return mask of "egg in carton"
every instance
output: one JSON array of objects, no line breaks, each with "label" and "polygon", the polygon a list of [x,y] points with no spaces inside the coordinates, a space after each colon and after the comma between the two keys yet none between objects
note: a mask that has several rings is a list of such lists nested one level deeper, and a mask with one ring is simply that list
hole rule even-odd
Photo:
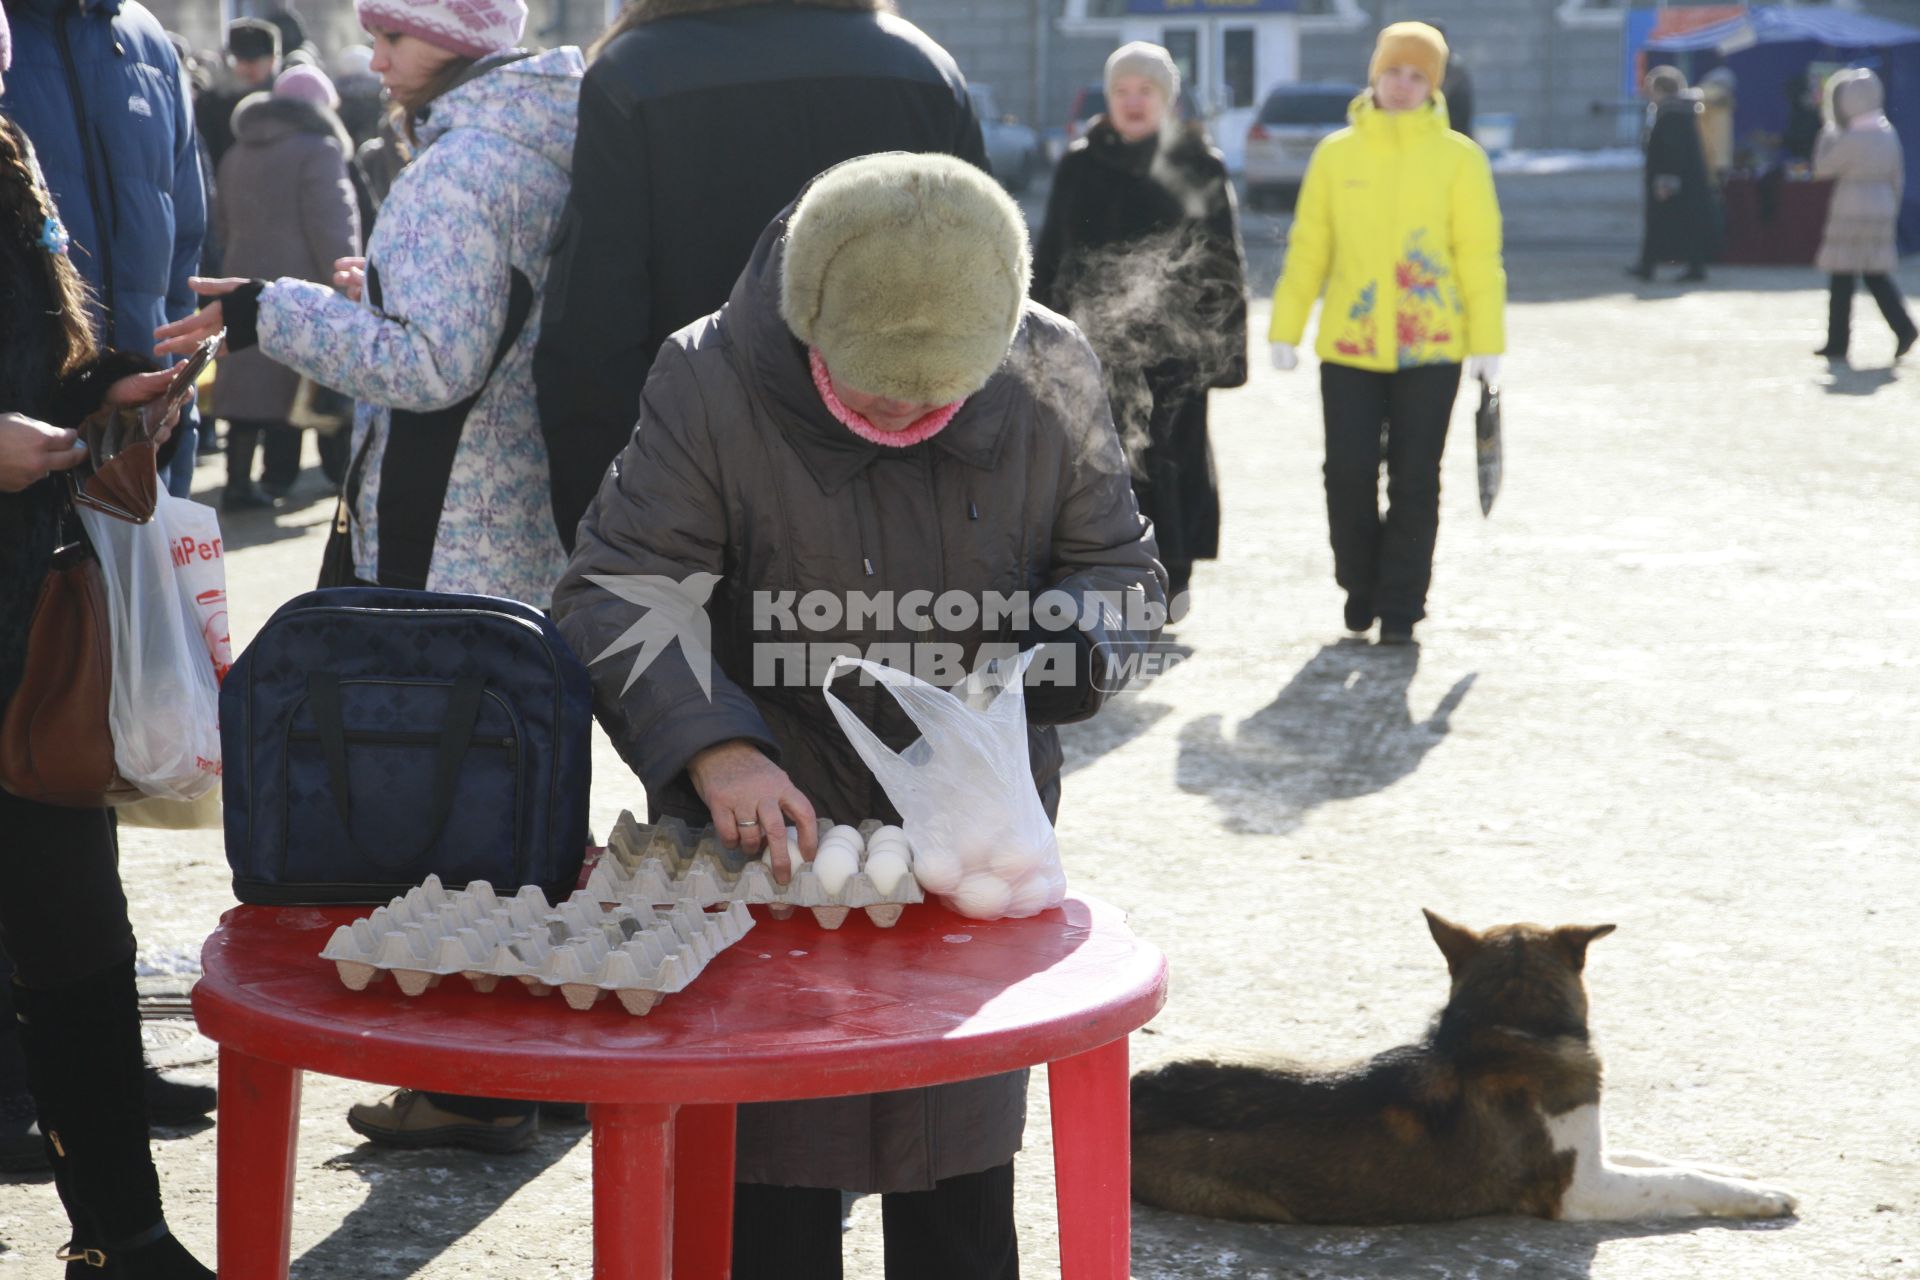
[{"label": "egg in carton", "polygon": [[559,989],[570,1007],[586,1010],[611,991],[630,1014],[647,1013],[663,996],[684,989],[720,951],[737,942],[754,923],[743,903],[713,914],[688,901],[665,907],[620,905],[607,912],[589,893],[577,893],[557,908],[549,907],[537,887],[528,887],[511,899],[500,899],[484,880],[450,893],[431,875],[423,885],[334,933],[321,957],[333,960],[345,986],[358,991],[390,971],[404,994],[416,996],[457,972],[481,992],[492,991],[504,977],[516,979],[538,996]]},{"label": "egg in carton", "polygon": [[[762,860],[749,863],[741,878],[747,902],[768,904],[775,918],[787,918],[797,909],[809,909],[822,928],[838,929],[853,910],[863,910],[878,927],[889,928],[898,923],[906,906],[923,902],[925,898],[911,872],[911,852],[903,831],[870,818],[858,826],[823,824],[814,860],[797,860],[789,882],[782,887],[773,877],[770,851]],[[789,854],[797,852],[797,831],[788,828]]]}]

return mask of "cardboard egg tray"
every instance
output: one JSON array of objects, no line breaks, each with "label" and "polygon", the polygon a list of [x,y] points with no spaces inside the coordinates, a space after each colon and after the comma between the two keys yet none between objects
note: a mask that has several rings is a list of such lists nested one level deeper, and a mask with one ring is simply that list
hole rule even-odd
[{"label": "cardboard egg tray", "polygon": [[583,892],[602,902],[669,902],[685,899],[703,906],[731,903],[767,904],[776,918],[786,918],[799,909],[808,909],[823,928],[838,929],[853,910],[864,910],[874,924],[887,929],[898,923],[906,906],[926,901],[911,872],[884,895],[866,874],[864,842],[884,824],[872,818],[858,825],[863,842],[862,868],[834,893],[828,893],[808,862],[783,886],[775,881],[770,864],[724,847],[709,827],[696,833],[678,819],[668,818],[657,824],[639,823],[629,811],[622,813],[609,837],[608,852],[595,867]]},{"label": "cardboard egg tray", "polygon": [[461,891],[448,891],[431,875],[422,885],[336,932],[320,955],[334,962],[345,986],[359,991],[390,972],[404,995],[415,996],[458,973],[480,992],[492,992],[503,979],[516,979],[539,997],[558,989],[569,1007],[585,1011],[610,992],[630,1014],[646,1014],[665,996],[683,990],[720,951],[740,940],[754,922],[741,902],[714,913],[689,900],[662,906],[629,899],[604,908],[599,899],[583,890],[554,908],[535,885],[503,899],[484,881],[474,881]]}]

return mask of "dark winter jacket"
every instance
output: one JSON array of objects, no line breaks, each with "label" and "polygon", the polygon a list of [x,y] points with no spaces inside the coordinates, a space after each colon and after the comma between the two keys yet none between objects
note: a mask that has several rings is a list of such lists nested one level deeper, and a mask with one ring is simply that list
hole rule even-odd
[{"label": "dark winter jacket", "polygon": [[[354,150],[339,118],[322,106],[260,92],[243,100],[233,118],[234,143],[220,165],[214,221],[225,248],[225,269],[237,276],[266,279],[289,277],[330,285],[334,260],[359,253],[360,233],[355,195],[347,170]],[[214,401],[221,415],[230,419],[285,421],[299,384],[299,374],[255,349],[234,352],[220,360]]]},{"label": "dark winter jacket", "polygon": [[554,514],[563,541],[571,548],[577,522],[631,431],[645,374],[666,336],[721,306],[765,225],[819,172],[852,157],[888,150],[949,153],[986,167],[984,147],[961,74],[948,54],[911,24],[877,10],[876,0],[740,5],[737,0],[646,0],[647,11],[662,15],[614,38],[590,67],[582,90],[569,217],[549,284],[535,371],[552,468]]},{"label": "dark winter jacket", "polygon": [[1230,182],[1222,159],[1198,133],[1182,129],[1169,136],[1128,143],[1103,119],[1066,153],[1059,165],[1034,257],[1033,297],[1077,321],[1100,356],[1114,415],[1129,445],[1141,504],[1153,522],[1163,559],[1178,579],[1189,562],[1218,555],[1219,493],[1208,438],[1206,392],[1209,387],[1235,387],[1246,382],[1247,318],[1244,261]]},{"label": "dark winter jacket", "polygon": [[0,104],[33,141],[48,183],[73,242],[72,258],[95,293],[101,340],[127,351],[151,352],[154,328],[194,311],[198,301],[186,283],[197,267],[206,221],[204,190],[190,105],[175,51],[156,19],[135,0],[4,0],[12,28],[13,62]]},{"label": "dark winter jacket", "polygon": [[[780,318],[777,301],[783,217],[767,229],[724,310],[671,336],[642,391],[639,424],[580,525],[578,545],[553,601],[559,626],[576,653],[600,656],[637,620],[637,608],[589,579],[597,575],[718,576],[704,610],[711,622],[711,698],[676,644],[627,683],[634,649],[593,665],[598,718],[646,788],[651,809],[702,824],[711,820],[684,772],[695,753],[735,738],[755,743],[779,762],[820,814],[847,821],[898,814],[832,717],[816,680],[767,666],[778,645],[954,643],[969,670],[982,643],[1018,640],[1007,628],[915,631],[896,626],[810,630],[754,606],[808,593],[967,592],[1099,591],[1165,601],[1153,541],[1136,509],[1091,350],[1070,323],[1029,304],[1006,363],[938,435],[900,450],[865,443],[828,414],[810,378],[806,353]],[[1017,1151],[1024,1118],[1022,1073],[933,1090],[740,1108],[738,1178],[751,1182],[874,1190],[928,1189],[938,1179],[995,1167]],[[906,747],[919,732],[880,688],[848,679],[835,692],[894,749]],[[1028,745],[1032,779],[1050,815],[1059,803],[1061,752],[1055,729],[1034,724]],[[1086,641],[1126,655],[1152,639],[1120,619],[1092,630]],[[1059,718],[1093,714],[1102,694],[1087,686]]]},{"label": "dark winter jacket", "polygon": [[[0,235],[0,413],[20,413],[60,427],[76,427],[100,405],[109,386],[120,377],[152,368],[152,362],[108,352],[62,378],[58,372],[57,299],[43,261],[45,250],[14,235]],[[52,475],[17,493],[0,492],[0,709],[18,686],[34,606],[54,550],[60,541],[65,477]],[[19,133],[2,114],[0,128]]]},{"label": "dark winter jacket", "polygon": [[1650,108],[1651,123],[1647,138],[1644,183],[1646,205],[1644,258],[1649,264],[1666,261],[1700,264],[1712,257],[1717,243],[1717,215],[1698,119],[1704,105],[1697,96],[1686,92]]}]

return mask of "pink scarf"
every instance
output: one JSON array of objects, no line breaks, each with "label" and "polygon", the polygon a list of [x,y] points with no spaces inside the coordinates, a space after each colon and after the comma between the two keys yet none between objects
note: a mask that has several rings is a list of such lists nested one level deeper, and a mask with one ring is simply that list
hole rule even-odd
[{"label": "pink scarf", "polygon": [[886,447],[903,448],[928,440],[946,427],[965,403],[965,398],[935,409],[899,432],[884,430],[846,406],[833,391],[827,369],[818,349],[809,347],[809,362],[813,382],[824,404],[835,419],[863,440]]}]

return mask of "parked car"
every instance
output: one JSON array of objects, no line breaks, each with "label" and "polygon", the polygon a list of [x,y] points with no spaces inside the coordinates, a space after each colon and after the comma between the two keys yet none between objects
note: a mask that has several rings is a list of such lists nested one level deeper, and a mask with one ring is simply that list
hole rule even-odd
[{"label": "parked car", "polygon": [[1009,192],[1017,194],[1025,191],[1035,176],[1047,168],[1047,160],[1038,132],[1012,115],[1000,113],[991,86],[970,83],[969,90],[976,116],[980,122],[989,164],[994,175]]},{"label": "parked car", "polygon": [[1314,149],[1322,139],[1346,125],[1348,107],[1364,86],[1344,83],[1297,83],[1278,86],[1269,92],[1246,135],[1243,172],[1250,203],[1257,207],[1289,203],[1296,194]]}]

